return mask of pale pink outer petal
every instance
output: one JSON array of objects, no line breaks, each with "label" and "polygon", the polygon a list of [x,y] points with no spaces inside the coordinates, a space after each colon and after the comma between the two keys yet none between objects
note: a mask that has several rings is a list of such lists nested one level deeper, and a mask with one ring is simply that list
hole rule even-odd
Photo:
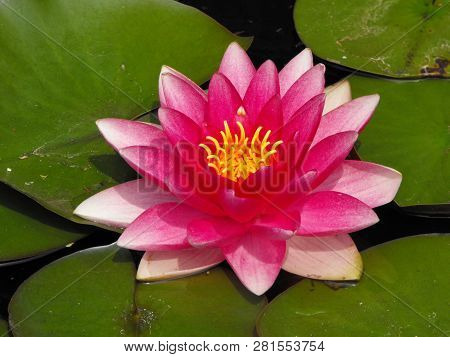
[{"label": "pale pink outer petal", "polygon": [[286,241],[282,240],[278,240],[262,239],[256,234],[249,232],[240,239],[229,245],[222,247],[222,251],[230,265],[242,283],[252,292],[257,295],[261,295],[269,289],[273,284],[280,271],[282,263],[284,259],[286,250]]},{"label": "pale pink outer petal", "polygon": [[245,95],[243,102],[244,103],[244,107],[251,123],[255,123],[262,109],[275,95],[279,94],[279,87],[278,72],[276,66],[272,61],[268,60],[261,65],[252,80]]},{"label": "pale pink outer petal", "polygon": [[302,172],[316,171],[315,182],[320,183],[340,164],[341,164],[350,152],[358,136],[357,132],[350,131],[346,132],[342,132],[326,138],[316,144],[308,151],[302,164]]},{"label": "pale pink outer petal", "polygon": [[187,238],[187,227],[190,222],[208,216],[196,210],[189,206],[178,203],[164,203],[155,206],[141,214],[134,222],[130,224],[120,237],[117,243],[120,247],[136,250],[151,251],[186,249],[190,247]]},{"label": "pale pink outer petal", "polygon": [[146,146],[157,143],[163,142],[167,142],[167,137],[161,127],[155,124],[151,124],[142,122],[123,119],[117,119],[110,118],[106,119],[102,119],[95,121],[101,133],[109,144],[117,151],[126,147],[133,146]]},{"label": "pale pink outer petal", "polygon": [[142,258],[138,268],[136,279],[140,281],[155,281],[178,278],[196,274],[207,270],[219,264],[225,259],[220,249],[214,248],[205,248],[201,249],[193,248],[188,249],[171,251],[160,251],[146,252]]},{"label": "pale pink outer petal", "polygon": [[285,260],[283,264],[282,269],[291,273],[301,276],[313,279],[326,280],[358,280],[362,274],[363,268],[363,262],[357,248],[348,234],[340,234],[340,235],[321,237],[311,237],[295,236],[287,242],[287,251]]},{"label": "pale pink outer petal", "polygon": [[162,66],[159,78],[159,90],[160,102],[161,106],[166,106],[166,101],[164,93],[164,90],[162,82],[162,75],[167,74],[171,74],[186,82],[189,85],[202,96],[203,96],[206,101],[206,94],[197,84],[181,73],[170,67],[166,65]]},{"label": "pale pink outer petal", "polygon": [[355,131],[360,132],[365,126],[370,119],[379,101],[379,94],[373,94],[355,99],[331,111],[324,116],[321,121],[315,137],[314,138],[313,145],[326,137],[342,132],[349,131]]},{"label": "pale pink outer petal", "polygon": [[329,175],[322,184],[321,184],[314,190],[315,192],[324,191],[334,191],[344,193],[354,197],[371,207],[377,207],[385,204],[393,200],[399,188],[402,178],[401,173],[391,168],[373,163],[361,161],[346,160]]},{"label": "pale pink outer petal", "polygon": [[207,99],[194,88],[184,80],[170,73],[160,75],[164,92],[165,102],[164,106],[178,111],[186,115],[196,123],[201,126],[204,122]]},{"label": "pale pink outer petal", "polygon": [[189,223],[188,228],[188,240],[191,245],[197,248],[205,246],[218,246],[224,244],[231,239],[233,239],[241,235],[247,231],[247,227],[246,226],[226,217],[209,217],[203,219],[195,220]]},{"label": "pale pink outer petal", "polygon": [[287,122],[291,117],[298,110],[307,102],[312,98],[324,91],[325,79],[324,75],[325,71],[325,66],[322,64],[318,64],[309,70],[296,81],[282,98],[282,102],[284,121]]},{"label": "pale pink outer petal", "polygon": [[299,235],[312,236],[323,236],[354,232],[370,226],[378,222],[379,220],[375,212],[369,206],[353,197],[345,194],[331,191],[315,192],[308,195],[299,208],[301,221],[300,227],[295,234]]},{"label": "pale pink outer petal", "polygon": [[325,92],[326,96],[325,105],[323,115],[352,100],[351,89],[350,84],[346,79],[345,81],[341,81],[329,86],[325,88]]},{"label": "pale pink outer petal", "polygon": [[255,67],[245,51],[240,46],[237,42],[232,42],[228,47],[223,57],[219,70],[219,72],[225,75],[229,79],[236,89],[239,94],[243,98],[252,79],[256,72]]},{"label": "pale pink outer petal", "polygon": [[173,145],[180,141],[186,141],[193,144],[197,145],[203,139],[202,135],[202,131],[200,127],[191,119],[182,113],[173,109],[167,108],[159,108],[158,112],[158,116],[161,123],[168,138]]},{"label": "pale pink outer petal", "polygon": [[284,68],[280,71],[279,75],[280,87],[280,93],[282,97],[298,79],[307,71],[313,66],[313,58],[311,50],[308,48],[306,48],[296,56],[287,63]]},{"label": "pale pink outer petal", "polygon": [[146,210],[158,204],[168,202],[178,202],[178,199],[171,193],[162,189],[159,185],[142,179],[138,180],[130,181],[110,188],[100,192],[92,196],[84,201],[75,209],[74,214],[94,222],[120,228],[125,228],[130,224],[141,214]]}]

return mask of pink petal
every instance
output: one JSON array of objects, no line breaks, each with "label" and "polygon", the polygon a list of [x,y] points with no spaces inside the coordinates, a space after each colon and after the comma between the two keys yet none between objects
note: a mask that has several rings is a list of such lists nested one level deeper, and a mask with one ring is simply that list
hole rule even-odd
[{"label": "pink petal", "polygon": [[323,117],[316,134],[313,144],[327,137],[340,132],[349,131],[355,131],[360,132],[370,119],[379,101],[379,95],[370,95],[355,99],[335,109],[327,114]]},{"label": "pink petal", "polygon": [[313,58],[311,50],[308,48],[306,48],[295,57],[281,70],[279,74],[280,86],[280,93],[282,97],[300,77],[313,66]]},{"label": "pink petal", "polygon": [[295,234],[299,235],[316,236],[336,235],[337,234],[354,232],[370,226],[380,221],[374,211],[367,205],[353,197],[345,194],[331,191],[324,191],[310,194],[306,197],[300,208],[301,222],[300,227]]},{"label": "pink petal", "polygon": [[[283,174],[283,172],[278,171],[276,165],[266,166],[261,168],[242,182],[239,189],[243,193],[248,196],[264,196],[267,194],[271,194],[278,191],[282,186],[285,182],[286,175],[277,176],[277,172]],[[263,203],[262,207],[256,207],[262,210],[265,208]]]},{"label": "pink petal", "polygon": [[168,202],[177,202],[178,200],[174,195],[169,192],[162,189],[156,184],[143,179],[139,179],[121,184],[102,191],[92,196],[83,202],[75,209],[74,214],[97,223],[104,224],[109,226],[122,228],[126,227],[136,219],[141,214],[146,210],[158,204]]},{"label": "pink petal", "polygon": [[300,151],[309,147],[319,125],[322,115],[323,108],[325,100],[325,95],[322,93],[312,98],[299,109],[284,125],[282,138],[288,144],[297,131],[299,134],[296,139],[298,146],[297,150]]},{"label": "pink petal", "polygon": [[225,213],[229,216],[235,220],[239,222],[248,222],[256,216],[262,212],[263,206],[258,198],[250,197],[241,197],[237,196],[234,190],[230,189],[221,189],[218,194],[219,203]]},{"label": "pink petal", "polygon": [[268,60],[261,65],[252,80],[244,97],[244,106],[251,123],[255,123],[260,112],[270,99],[279,93],[279,84],[277,68],[272,61]]},{"label": "pink petal", "polygon": [[[313,184],[315,180],[317,175],[317,171],[311,171],[304,173],[299,169],[295,174],[293,178],[289,181],[285,187],[277,192],[272,198],[272,202],[274,202],[277,206],[282,208],[287,207],[300,200],[304,198],[308,193],[312,191]],[[297,222],[299,225],[299,216]]]},{"label": "pink petal", "polygon": [[222,247],[222,251],[230,265],[242,283],[252,292],[257,295],[261,295],[269,289],[273,284],[279,272],[285,256],[286,248],[286,242],[282,240],[261,239],[256,233],[248,232],[244,237],[227,246]]},{"label": "pink petal", "polygon": [[146,252],[140,262],[137,273],[136,279],[142,281],[154,281],[178,278],[196,274],[205,271],[222,262],[224,257],[220,249],[214,248],[207,248],[201,249],[192,248],[188,249],[173,251],[162,251]]},{"label": "pink petal", "polygon": [[342,132],[326,138],[314,145],[307,153],[302,165],[302,172],[316,171],[317,174],[315,180],[317,184],[321,182],[340,164],[341,164],[350,152],[359,135],[355,132],[349,131],[347,132]]},{"label": "pink petal", "polygon": [[282,269],[294,274],[313,279],[326,280],[358,280],[362,274],[363,264],[362,259],[356,247],[348,233],[339,235],[323,237],[309,237],[295,236],[287,242],[287,251],[285,260],[283,264]]},{"label": "pink petal", "polygon": [[325,92],[326,96],[325,105],[323,115],[352,100],[351,92],[351,88],[349,82],[345,80],[346,81],[341,81],[329,86],[325,88]]},{"label": "pink petal", "polygon": [[180,112],[173,109],[165,108],[160,108],[158,111],[158,116],[162,126],[170,141],[174,144],[180,141],[186,141],[198,145],[203,138],[201,129],[195,122],[185,115]]},{"label": "pink petal", "polygon": [[282,98],[284,121],[287,122],[291,117],[298,110],[307,102],[311,99],[324,91],[325,80],[324,76],[325,66],[320,63],[309,70],[296,81]]},{"label": "pink petal", "polygon": [[170,175],[174,164],[173,154],[169,147],[139,146],[131,146],[133,147],[128,147],[119,151],[120,154],[129,165],[141,175],[150,178],[154,178],[160,182],[165,183]]},{"label": "pink petal", "polygon": [[161,79],[164,92],[165,102],[165,107],[174,109],[184,114],[202,127],[204,120],[206,104],[206,99],[195,89],[192,86],[182,79],[170,73],[161,74]]},{"label": "pink petal", "polygon": [[223,57],[219,70],[219,72],[225,75],[229,79],[236,89],[239,94],[243,98],[252,79],[256,71],[250,59],[245,51],[236,42],[232,42],[228,47]]},{"label": "pink petal", "polygon": [[[202,179],[208,181],[210,172],[199,172],[198,164],[192,161],[188,161],[182,156],[177,155],[172,146],[168,145],[163,147],[153,147],[149,146],[145,147],[129,147],[120,151],[121,156],[126,160],[128,164],[140,174],[147,178],[156,179],[163,187],[167,187],[172,193],[186,204],[195,208],[213,215],[223,215],[222,211],[213,200],[214,195],[210,194],[204,190],[201,184]],[[183,143],[183,148],[187,151],[189,143]]]},{"label": "pink petal", "polygon": [[165,74],[171,74],[177,77],[185,82],[195,90],[201,96],[206,100],[206,94],[197,84],[181,73],[172,68],[168,66],[162,66],[159,79],[159,90],[160,102],[161,106],[167,106],[162,80],[162,76]]},{"label": "pink petal", "polygon": [[215,191],[218,175],[200,162],[204,153],[199,150],[198,146],[185,142],[180,142],[176,147],[173,153],[172,166],[166,172],[167,178],[165,182],[169,190],[186,204],[190,205],[194,208],[212,215],[222,216],[223,212],[218,205]]},{"label": "pink petal", "polygon": [[280,228],[270,227],[258,226],[254,226],[251,228],[252,234],[258,235],[257,236],[262,240],[282,240],[286,241],[290,239],[294,235],[294,231],[292,230],[288,230]]},{"label": "pink petal", "polygon": [[215,129],[224,130],[224,121],[227,121],[230,126],[231,130],[235,132],[237,128],[235,125],[235,119],[238,109],[243,104],[239,94],[229,80],[224,74],[217,73],[212,76],[208,90],[208,102],[207,106],[208,120],[208,125]]},{"label": "pink petal", "polygon": [[176,188],[172,185],[169,186],[170,191],[187,205],[191,206],[195,209],[213,216],[224,216],[224,213],[214,200],[214,196],[212,195],[205,194],[199,190],[195,189],[189,192],[180,190]]},{"label": "pink petal", "polygon": [[298,227],[300,219],[298,212],[286,212],[283,210],[276,210],[275,212],[265,215],[260,216],[255,220],[254,225],[255,226],[273,228],[280,228],[286,230],[295,231]]},{"label": "pink petal", "polygon": [[131,146],[147,146],[153,144],[167,141],[166,135],[160,127],[156,125],[142,122],[122,119],[102,119],[95,121],[101,133],[109,144],[116,150],[118,151],[123,148]]},{"label": "pink petal", "polygon": [[195,247],[212,246],[218,246],[224,244],[228,241],[241,235],[247,231],[247,227],[246,226],[228,218],[209,217],[204,219],[195,220],[190,223],[188,227],[188,239],[190,244]]},{"label": "pink petal", "polygon": [[283,118],[281,100],[280,96],[277,94],[269,100],[266,104],[262,109],[258,117],[256,122],[256,126],[262,126],[264,132],[271,129],[272,133],[269,140],[273,141],[279,138],[283,125]]},{"label": "pink petal", "polygon": [[178,203],[164,203],[155,206],[142,214],[132,223],[128,227],[120,237],[117,243],[120,247],[136,250],[152,251],[186,249],[190,247],[187,238],[187,227],[190,222],[194,220],[206,217],[206,215],[186,205]]},{"label": "pink petal", "polygon": [[358,161],[346,160],[329,175],[326,180],[315,189],[315,192],[324,191],[334,191],[347,194],[356,198],[373,208],[383,205],[393,200],[399,188],[402,178],[402,174],[393,169],[384,166],[362,161]]}]

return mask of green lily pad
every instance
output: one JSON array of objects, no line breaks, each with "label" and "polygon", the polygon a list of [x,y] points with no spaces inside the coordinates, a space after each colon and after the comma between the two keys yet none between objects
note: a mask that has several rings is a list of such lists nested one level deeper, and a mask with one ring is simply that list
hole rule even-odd
[{"label": "green lily pad", "polygon": [[94,120],[106,117],[132,118],[155,107],[157,103],[158,76],[162,64],[166,64],[178,69],[198,82],[205,82],[217,67],[225,49],[230,42],[237,41],[247,48],[251,40],[235,36],[213,20],[195,9],[169,0],[77,0],[5,0],[0,7],[0,47],[2,51],[0,66],[2,77],[0,84],[0,119],[0,180],[31,197],[47,208],[69,219],[81,221],[72,215],[73,209],[83,200],[95,193],[135,175],[99,136]]},{"label": "green lily pad", "polygon": [[41,269],[22,284],[12,298],[9,308],[11,327],[15,336],[210,336],[253,336],[256,318],[267,302],[265,297],[257,297],[248,292],[240,283],[230,270],[217,268],[202,274],[170,281],[149,284],[135,283],[135,265],[129,252],[112,245],[105,247],[91,248],[60,259]]},{"label": "green lily pad", "polygon": [[376,74],[400,78],[432,76],[449,77],[450,41],[450,33],[447,28],[450,21],[450,11],[449,0],[394,0],[388,1],[334,0],[297,0],[294,12],[294,18],[297,31],[303,42],[318,56],[328,61],[352,68]]},{"label": "green lily pad", "polygon": [[256,318],[267,301],[265,297],[259,297],[252,294],[245,289],[229,269],[217,268],[208,272],[193,276],[162,283],[144,284],[138,284],[136,292],[136,302],[138,306],[138,333],[142,336],[254,336]]},{"label": "green lily pad", "polygon": [[111,246],[88,249],[63,258],[52,263],[37,272],[21,285],[12,298],[9,309],[11,327],[15,336],[122,336],[130,334],[129,323],[130,317],[134,313],[135,265],[129,252],[111,244]]},{"label": "green lily pad", "polygon": [[450,137],[447,132],[450,122],[448,114],[448,95],[450,88],[450,82],[445,80],[399,81],[395,81],[353,76],[350,80],[353,97],[357,97],[373,93],[379,93],[381,97],[380,103],[372,119],[360,136],[360,141],[356,151],[365,160],[383,164],[396,169],[403,174],[403,180],[399,191],[396,197],[396,202],[401,206],[418,206],[417,211],[430,211],[425,205],[433,205],[446,204],[450,202],[449,184],[450,180],[450,163],[448,155],[450,144]]},{"label": "green lily pad", "polygon": [[0,318],[0,337],[7,337],[9,333],[9,327],[7,321]]},{"label": "green lily pad", "polygon": [[450,257],[450,235],[429,235],[409,237],[376,246],[362,253],[366,271],[359,283],[352,287],[333,289],[320,282],[305,279],[274,299],[263,312],[257,326],[259,335],[266,336],[447,336],[450,330],[450,316],[448,312],[450,297],[450,282],[448,278],[448,264]]},{"label": "green lily pad", "polygon": [[92,229],[71,222],[53,213],[38,205],[37,203],[3,184],[0,184],[0,262],[11,261],[25,258],[45,253],[65,246],[81,238],[89,233]]}]

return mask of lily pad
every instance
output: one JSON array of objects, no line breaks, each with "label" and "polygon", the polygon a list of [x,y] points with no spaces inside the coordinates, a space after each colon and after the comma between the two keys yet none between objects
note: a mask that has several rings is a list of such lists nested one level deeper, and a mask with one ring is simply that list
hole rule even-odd
[{"label": "lily pad", "polygon": [[41,269],[22,284],[12,298],[9,308],[11,327],[15,336],[210,336],[253,336],[256,318],[267,302],[265,297],[254,296],[245,289],[230,270],[222,268],[216,268],[205,273],[175,280],[149,284],[135,283],[136,268],[129,251],[112,246],[91,248],[60,259]]},{"label": "lily pad", "polygon": [[[433,205],[446,204],[450,202],[449,184],[450,180],[450,163],[448,152],[450,145],[450,137],[447,132],[450,122],[448,114],[448,95],[450,88],[450,82],[446,80],[394,81],[354,76],[350,78],[353,96],[357,97],[373,93],[379,93],[381,97],[380,103],[372,119],[360,136],[360,141],[356,151],[363,159],[392,167],[399,171],[403,174],[403,180],[399,191],[396,197],[396,202],[401,206],[423,206],[415,207],[418,211],[426,212],[431,210],[424,205]],[[449,212],[448,207],[443,206],[442,210]]]},{"label": "lily pad", "polygon": [[0,337],[7,337],[9,333],[9,329],[7,321],[0,318]]},{"label": "lily pad", "polygon": [[259,297],[252,294],[245,289],[229,269],[217,268],[205,273],[163,283],[143,284],[137,284],[136,301],[138,308],[138,333],[142,336],[254,336],[256,318],[267,301],[265,297]]},{"label": "lily pad", "polygon": [[448,303],[450,299],[450,282],[448,278],[448,264],[450,257],[450,235],[425,235],[400,239],[374,247],[362,253],[366,271],[358,284],[346,288],[334,289],[320,282],[305,279],[274,299],[263,312],[257,326],[259,335],[266,336],[446,336],[450,330],[450,316],[448,312]]},{"label": "lily pad", "polygon": [[170,0],[96,0],[5,0],[0,7],[0,46],[2,53],[0,60],[1,81],[0,86],[0,119],[0,180],[31,197],[47,208],[67,218],[81,221],[72,215],[73,209],[82,201],[98,191],[130,178],[133,174],[118,156],[100,139],[94,120],[106,117],[132,118],[155,107],[157,103],[158,76],[162,64],[166,64],[178,69],[198,82],[205,82],[216,68],[225,49],[230,42],[237,41],[247,48],[251,40],[235,36],[213,20],[197,10]]},{"label": "lily pad", "polygon": [[0,263],[3,262],[21,259],[45,253],[65,246],[81,238],[93,230],[92,229],[71,222],[53,213],[38,205],[37,203],[3,184],[0,184]]},{"label": "lily pad", "polygon": [[314,54],[328,61],[359,70],[381,75],[400,78],[434,76],[449,77],[450,42],[450,33],[447,28],[450,21],[450,11],[449,0],[411,0],[371,1],[349,0],[344,1],[334,0],[297,0],[294,12],[294,18],[297,31],[304,44],[312,49]]},{"label": "lily pad", "polygon": [[15,336],[121,336],[130,334],[129,323],[130,317],[134,312],[135,266],[129,251],[118,248],[114,245],[105,247],[91,248],[63,258],[52,263],[37,272],[21,285],[12,298],[9,309],[11,327]]}]

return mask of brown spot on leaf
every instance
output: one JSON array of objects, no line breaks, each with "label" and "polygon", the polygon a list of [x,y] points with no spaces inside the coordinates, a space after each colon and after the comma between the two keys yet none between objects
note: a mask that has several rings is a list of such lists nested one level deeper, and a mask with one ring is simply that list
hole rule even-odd
[{"label": "brown spot on leaf", "polygon": [[442,76],[447,73],[446,72],[446,68],[447,68],[449,64],[449,59],[437,58],[435,61],[436,65],[432,67],[430,66],[426,66],[421,69],[421,73],[426,76]]}]

